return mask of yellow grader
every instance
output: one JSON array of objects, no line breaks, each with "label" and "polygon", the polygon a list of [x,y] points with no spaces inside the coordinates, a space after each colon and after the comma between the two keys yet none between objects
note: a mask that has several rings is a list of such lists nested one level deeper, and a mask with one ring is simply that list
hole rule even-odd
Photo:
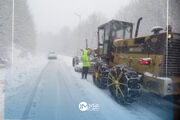
[{"label": "yellow grader", "polygon": [[139,18],[137,24],[135,33],[135,37],[133,39],[133,23],[125,22],[124,21],[112,20],[98,27],[98,47],[97,51],[98,55],[98,59],[95,65],[94,71],[93,78],[95,85],[101,88],[109,88],[110,92],[115,99],[120,103],[129,104],[133,102],[141,95],[142,89],[146,89],[153,93],[161,96],[176,95],[180,95],[180,33],[171,33],[171,28],[169,25],[163,32],[163,28],[157,26],[152,29],[153,34],[151,35],[141,37],[137,37],[139,28],[140,22],[143,18]]}]

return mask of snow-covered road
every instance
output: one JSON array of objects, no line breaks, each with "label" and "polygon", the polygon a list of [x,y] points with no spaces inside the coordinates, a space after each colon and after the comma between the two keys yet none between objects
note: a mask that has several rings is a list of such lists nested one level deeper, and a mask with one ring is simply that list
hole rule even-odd
[{"label": "snow-covered road", "polygon": [[[151,94],[143,93],[142,97],[135,103],[131,105],[125,106],[118,104],[111,96],[108,90],[100,89],[95,86],[92,81],[92,77],[89,75],[87,80],[81,78],[81,74],[74,72],[74,71],[71,65],[71,57],[59,56],[59,60],[51,60],[47,62],[47,64],[39,68],[39,75],[33,74],[29,75],[28,81],[20,82],[21,86],[14,91],[12,87],[7,86],[7,90],[5,102],[5,118],[10,119],[8,118],[15,119],[28,118],[34,120],[116,120],[120,119],[123,120],[171,120],[173,113],[173,108],[171,103],[161,98]],[[80,111],[78,106],[80,102],[85,102],[91,105],[98,105],[99,109],[95,111],[94,110],[90,111]],[[37,67],[36,69],[38,74]],[[15,87],[18,88],[18,86]]]}]

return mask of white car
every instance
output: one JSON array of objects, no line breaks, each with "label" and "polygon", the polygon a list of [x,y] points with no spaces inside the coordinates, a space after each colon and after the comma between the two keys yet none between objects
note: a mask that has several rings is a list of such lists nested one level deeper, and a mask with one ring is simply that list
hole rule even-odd
[{"label": "white car", "polygon": [[81,61],[80,63],[79,63],[74,66],[74,70],[77,72],[82,72],[83,65]]},{"label": "white car", "polygon": [[[77,72],[82,72],[83,64],[81,61],[80,64],[79,62],[76,66],[75,64],[74,70]],[[90,62],[91,66],[90,68],[89,66],[88,73],[93,73],[94,71],[94,66],[95,62]]]},{"label": "white car", "polygon": [[74,67],[80,63],[81,61],[81,56],[77,56],[73,57],[72,63],[73,67]]},{"label": "white car", "polygon": [[57,56],[55,52],[49,52],[48,57],[48,59],[57,59]]}]

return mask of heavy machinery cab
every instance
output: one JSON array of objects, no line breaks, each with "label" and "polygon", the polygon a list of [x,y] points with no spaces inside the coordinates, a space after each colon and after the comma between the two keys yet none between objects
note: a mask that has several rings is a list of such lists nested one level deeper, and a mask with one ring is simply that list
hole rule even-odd
[{"label": "heavy machinery cab", "polygon": [[[112,45],[114,40],[119,39],[127,39],[132,38],[133,27],[133,23],[126,22],[122,21],[114,20],[113,20],[109,21],[109,22],[102,25],[98,27],[98,43],[99,55],[102,55],[102,58],[105,58],[106,62],[110,62],[109,61],[111,55],[112,50],[113,52],[113,47]],[[100,51],[101,50],[103,51]]]}]

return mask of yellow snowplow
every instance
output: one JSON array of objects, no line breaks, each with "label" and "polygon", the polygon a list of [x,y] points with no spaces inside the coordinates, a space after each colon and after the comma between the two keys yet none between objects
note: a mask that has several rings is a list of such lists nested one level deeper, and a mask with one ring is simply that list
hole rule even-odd
[{"label": "yellow snowplow", "polygon": [[112,20],[98,27],[98,60],[95,65],[95,71],[93,75],[93,80],[95,84],[99,87],[104,88],[108,87],[112,95],[118,101],[124,103],[132,103],[140,95],[142,87],[156,94],[161,96],[174,95],[179,95],[180,93],[180,38],[180,33],[175,33],[171,32],[170,28],[164,31],[162,27],[157,26],[152,29],[153,34],[151,35],[141,37],[137,37],[139,28],[140,22],[143,18],[140,18],[137,23],[135,37],[133,37],[133,24],[128,22],[120,21],[116,20]]}]

